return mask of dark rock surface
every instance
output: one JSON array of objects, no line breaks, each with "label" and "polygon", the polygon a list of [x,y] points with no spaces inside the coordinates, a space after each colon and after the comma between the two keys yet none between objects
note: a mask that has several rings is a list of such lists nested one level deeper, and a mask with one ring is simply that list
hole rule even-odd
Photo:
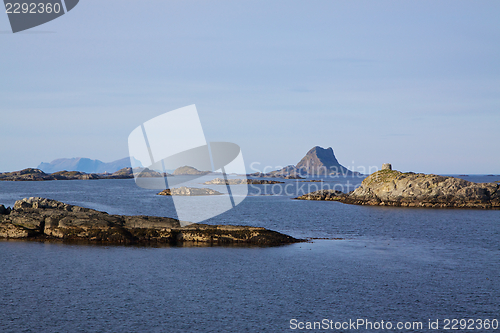
[{"label": "dark rock surface", "polygon": [[10,207],[6,208],[5,207],[4,205],[0,205],[0,215],[6,215],[10,214],[11,210]]},{"label": "dark rock surface", "polygon": [[223,193],[221,193],[212,189],[206,188],[195,188],[182,186],[181,188],[166,189],[158,193],[158,195],[163,195],[168,196],[172,195],[181,196],[195,196],[218,195],[223,195]]},{"label": "dark rock surface", "polygon": [[67,204],[54,200],[36,197],[20,200],[16,202],[12,210],[3,208],[5,212],[0,215],[0,238],[4,238],[44,240],[83,241],[91,243],[120,244],[156,244],[161,243],[172,244],[195,243],[216,245],[233,244],[279,245],[303,241],[286,235],[263,228],[242,226],[192,224],[181,228],[178,219],[161,217],[145,216],[132,216],[112,215],[87,208]]},{"label": "dark rock surface", "polygon": [[312,193],[302,196],[296,199],[317,200],[332,200],[350,204],[385,206],[418,207],[500,209],[500,184],[492,183],[474,183],[458,178],[427,174],[404,173],[389,169],[378,171],[365,178],[360,187],[348,194],[337,194],[333,196],[325,196]]}]

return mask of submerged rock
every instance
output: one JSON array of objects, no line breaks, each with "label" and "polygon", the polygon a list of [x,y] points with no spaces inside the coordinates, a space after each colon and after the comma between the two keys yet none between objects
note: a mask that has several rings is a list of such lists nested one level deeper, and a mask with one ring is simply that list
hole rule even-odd
[{"label": "submerged rock", "polygon": [[303,241],[265,228],[241,226],[192,224],[181,228],[179,220],[165,217],[112,215],[91,209],[67,204],[54,200],[36,197],[23,199],[16,202],[12,210],[8,209],[9,213],[0,215],[0,238],[42,239],[47,240],[84,241],[93,243],[144,244],[156,243],[181,244],[188,242],[214,245],[231,244],[278,245]]}]

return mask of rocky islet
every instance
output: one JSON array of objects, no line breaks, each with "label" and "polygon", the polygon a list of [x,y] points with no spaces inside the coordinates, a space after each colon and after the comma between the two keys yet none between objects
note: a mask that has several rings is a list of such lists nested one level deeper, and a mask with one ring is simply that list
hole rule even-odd
[{"label": "rocky islet", "polygon": [[285,182],[283,182],[274,180],[270,180],[248,179],[228,179],[226,180],[222,178],[215,178],[215,179],[208,181],[207,181],[202,184],[207,185],[238,185],[251,184],[260,185],[265,184],[263,185],[272,184],[281,184]]},{"label": "rocky islet", "polygon": [[158,193],[158,195],[169,196],[175,195],[176,196],[196,196],[217,195],[223,195],[223,193],[221,193],[215,190],[208,188],[199,188],[187,187],[183,186],[178,188],[166,189]]},{"label": "rocky islet", "polygon": [[458,178],[428,174],[419,174],[410,172],[404,173],[387,167],[382,170],[376,172],[365,178],[359,187],[348,194],[337,191],[329,190],[318,191],[306,194],[297,198],[304,200],[326,200],[337,201],[348,204],[379,206],[420,207],[445,208],[467,208],[500,209],[500,183],[475,183]]},{"label": "rocky islet", "polygon": [[45,198],[33,197],[16,201],[13,208],[6,208],[0,204],[0,238],[41,240],[50,241],[74,241],[107,244],[193,244],[218,245],[237,244],[267,246],[287,244],[304,241],[299,239],[260,227],[221,225],[192,224],[182,227],[179,220],[166,217],[113,215],[87,208],[68,204]]}]

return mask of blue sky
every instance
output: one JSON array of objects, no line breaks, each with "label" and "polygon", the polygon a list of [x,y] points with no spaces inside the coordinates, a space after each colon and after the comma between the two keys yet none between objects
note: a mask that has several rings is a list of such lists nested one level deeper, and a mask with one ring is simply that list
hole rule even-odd
[{"label": "blue sky", "polygon": [[208,141],[229,141],[240,145],[247,165],[257,161],[262,166],[280,166],[297,163],[312,146],[332,147],[339,161],[348,168],[377,166],[389,161],[397,170],[433,173],[500,173],[500,130],[500,1],[173,1],[81,0],[78,6],[61,18],[24,32],[12,35],[6,14],[0,14],[0,171],[18,170],[63,157],[89,157],[107,162],[128,156],[127,137],[141,123],[165,112],[195,103]]}]

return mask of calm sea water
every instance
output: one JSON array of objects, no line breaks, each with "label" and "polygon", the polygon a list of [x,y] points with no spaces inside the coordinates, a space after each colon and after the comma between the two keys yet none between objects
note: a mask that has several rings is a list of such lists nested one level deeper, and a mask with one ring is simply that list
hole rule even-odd
[{"label": "calm sea water", "polygon": [[[352,206],[333,202],[300,201],[290,199],[310,184],[288,182],[288,195],[260,195],[278,193],[281,185],[251,187],[249,197],[233,210],[212,219],[207,223],[262,226],[298,237],[325,238],[343,238],[343,240],[315,239],[310,242],[271,248],[211,247],[162,247],[156,248],[113,246],[69,245],[19,241],[0,241],[0,332],[292,332],[290,321],[317,322],[326,319],[336,322],[363,319],[373,322],[423,322],[423,329],[397,330],[376,330],[362,325],[358,331],[442,332],[445,319],[500,319],[500,211],[401,208]],[[0,182],[0,204],[12,205],[19,198],[34,196],[47,197],[115,214],[141,214],[176,217],[170,198],[154,195],[157,191],[138,188],[132,180],[100,180],[94,181]],[[497,178],[472,176],[465,179],[476,181],[491,181]],[[428,330],[428,320],[439,321],[439,330]],[[329,183],[345,185],[346,179],[337,179]],[[361,179],[349,178],[350,183],[359,183]],[[500,329],[476,330],[497,333]]]}]

